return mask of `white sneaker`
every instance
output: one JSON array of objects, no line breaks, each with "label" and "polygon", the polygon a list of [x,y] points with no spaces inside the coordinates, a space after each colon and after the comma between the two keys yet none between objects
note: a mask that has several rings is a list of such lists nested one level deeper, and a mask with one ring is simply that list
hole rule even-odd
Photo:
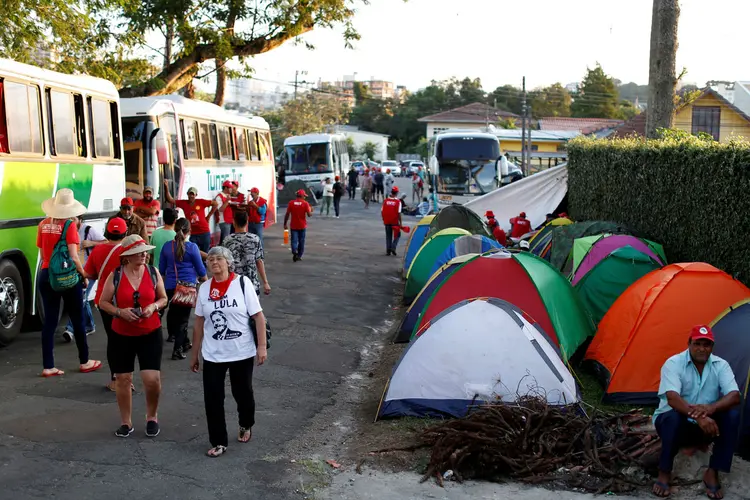
[{"label": "white sneaker", "polygon": [[66,329],[63,333],[62,336],[65,342],[70,343],[72,342],[73,338],[73,332],[71,332]]}]

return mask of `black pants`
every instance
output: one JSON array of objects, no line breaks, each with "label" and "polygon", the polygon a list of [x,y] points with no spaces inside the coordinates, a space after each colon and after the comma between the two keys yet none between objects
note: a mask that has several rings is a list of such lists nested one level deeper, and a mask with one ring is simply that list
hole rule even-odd
[{"label": "black pants", "polygon": [[[102,319],[102,323],[107,336],[108,344],[111,340],[113,333],[112,326],[113,316],[107,313],[100,309],[99,310]],[[108,363],[110,365],[110,369],[111,379],[114,380],[114,372],[111,367],[111,365],[108,359]]]},{"label": "black pants", "polygon": [[350,200],[354,200],[355,199],[356,191],[356,184],[350,184],[349,187],[349,198]]},{"label": "black pants", "polygon": [[386,243],[386,250],[395,252],[400,238],[400,230],[398,231],[398,235],[394,237],[394,234],[398,228],[398,226],[385,225]]},{"label": "black pants", "polygon": [[340,206],[341,196],[334,196],[333,198],[333,202],[335,214],[338,217],[340,214]]},{"label": "black pants", "polygon": [[188,324],[192,310],[192,308],[176,304],[170,303],[175,291],[175,289],[166,290],[169,302],[169,308],[167,314],[167,327],[168,335],[174,338],[174,349],[182,348],[188,342]]},{"label": "black pants", "polygon": [[252,386],[252,378],[254,363],[254,357],[243,360],[223,363],[215,363],[204,360],[203,373],[204,399],[209,437],[211,446],[228,446],[228,439],[224,408],[226,371],[229,371],[231,390],[236,403],[239,417],[239,426],[246,429],[251,429],[255,422],[255,404]]}]

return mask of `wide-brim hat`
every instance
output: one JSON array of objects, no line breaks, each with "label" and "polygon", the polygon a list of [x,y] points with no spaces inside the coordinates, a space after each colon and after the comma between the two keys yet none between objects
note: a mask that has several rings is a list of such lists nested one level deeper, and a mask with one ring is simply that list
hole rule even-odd
[{"label": "wide-brim hat", "polygon": [[66,219],[79,216],[86,213],[87,209],[84,205],[75,199],[73,191],[67,188],[63,188],[58,190],[53,198],[48,199],[42,202],[41,207],[44,213],[49,217],[57,219]]},{"label": "wide-brim hat", "polygon": [[126,236],[121,242],[121,246],[123,250],[120,257],[138,254],[144,252],[146,252],[155,248],[155,246],[146,244],[145,240],[139,235],[133,235]]}]

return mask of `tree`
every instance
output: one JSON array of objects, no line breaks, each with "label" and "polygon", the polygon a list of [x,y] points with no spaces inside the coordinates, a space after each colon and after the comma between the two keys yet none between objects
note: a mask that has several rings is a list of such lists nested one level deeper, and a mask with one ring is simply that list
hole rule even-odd
[{"label": "tree", "polygon": [[348,107],[336,97],[325,94],[311,92],[301,96],[297,99],[286,102],[278,112],[278,120],[281,130],[280,138],[319,132],[323,132],[332,125],[345,123],[349,112]]},{"label": "tree", "polygon": [[499,109],[514,113],[520,116],[522,112],[522,90],[511,85],[505,85],[497,88],[487,96],[487,104],[491,105]]},{"label": "tree", "polygon": [[366,159],[373,160],[376,155],[379,151],[379,146],[375,143],[368,141],[361,146],[359,153],[361,157]]},{"label": "tree", "polygon": [[618,94],[614,80],[604,72],[601,66],[598,63],[594,69],[587,69],[587,72],[571,105],[572,117],[613,118],[621,118]]},{"label": "tree", "polygon": [[571,116],[571,103],[572,101],[570,93],[558,82],[553,85],[532,91],[529,95],[531,106],[532,115],[534,118],[551,117],[567,117]]},{"label": "tree", "polygon": [[678,46],[678,22],[680,10],[678,0],[653,0],[650,48],[649,77],[649,109],[646,122],[646,136],[650,138],[657,138],[659,129],[671,129],[674,121],[674,98],[677,81],[676,70],[676,53]]}]

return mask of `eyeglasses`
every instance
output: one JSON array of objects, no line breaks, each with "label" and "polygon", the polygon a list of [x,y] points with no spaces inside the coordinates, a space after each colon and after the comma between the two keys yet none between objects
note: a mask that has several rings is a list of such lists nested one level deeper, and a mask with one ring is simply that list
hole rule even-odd
[{"label": "eyeglasses", "polygon": [[139,300],[140,298],[140,292],[138,291],[134,291],[133,296],[133,308],[137,309],[140,308]]}]

